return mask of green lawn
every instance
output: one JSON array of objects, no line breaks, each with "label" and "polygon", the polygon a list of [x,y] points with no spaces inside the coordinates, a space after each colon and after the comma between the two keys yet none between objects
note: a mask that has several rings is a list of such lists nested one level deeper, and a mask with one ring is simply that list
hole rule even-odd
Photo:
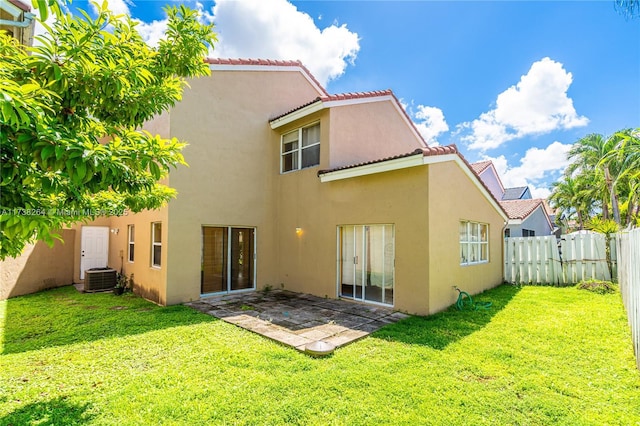
[{"label": "green lawn", "polygon": [[600,295],[572,288],[502,286],[480,297],[494,303],[490,310],[465,312],[452,310],[430,317],[413,317],[390,326],[365,339],[337,350],[330,358],[316,359],[180,305],[163,309],[131,295],[79,294],[72,286],[0,302],[0,425],[141,424],[241,424],[540,425],[640,425],[640,373],[636,370],[628,327],[619,294]]}]

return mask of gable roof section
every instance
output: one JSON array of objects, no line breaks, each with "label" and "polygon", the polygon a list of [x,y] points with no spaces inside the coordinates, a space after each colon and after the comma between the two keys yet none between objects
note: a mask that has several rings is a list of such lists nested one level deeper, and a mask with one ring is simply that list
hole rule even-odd
[{"label": "gable roof section", "polygon": [[316,90],[319,96],[329,96],[324,88],[305,66],[299,61],[270,60],[266,59],[234,59],[212,58],[208,58],[204,61],[209,64],[211,70],[228,71],[296,71],[301,72],[303,76],[307,79]]},{"label": "gable roof section", "polygon": [[467,161],[460,153],[455,144],[445,146],[429,147],[415,150],[411,152],[367,162],[318,171],[318,176],[323,183],[338,180],[413,167],[450,161],[454,161],[472,181],[504,219],[506,221],[508,216],[498,200],[493,195],[488,187],[473,170],[472,166]]},{"label": "gable roof section", "polygon": [[543,213],[548,224],[551,230],[555,229],[545,206],[545,200],[541,199],[524,199],[522,200],[513,200],[501,201],[500,203],[504,210],[507,214],[510,222],[521,222],[525,220],[537,210],[540,209]]},{"label": "gable roof section", "polygon": [[415,125],[392,91],[388,89],[386,90],[337,94],[320,96],[313,100],[282,114],[276,116],[270,120],[271,129],[275,129],[319,111],[329,108],[364,103],[390,101],[422,146],[429,147],[424,139],[415,126]]},{"label": "gable roof section", "polygon": [[520,200],[526,191],[528,187],[524,185],[524,187],[505,188],[504,193],[502,199],[503,201],[514,200]]},{"label": "gable roof section", "polygon": [[543,200],[539,199],[533,199],[521,200],[513,200],[501,201],[500,203],[509,216],[509,219],[524,219],[530,215],[534,211],[542,204]]},{"label": "gable roof section", "polygon": [[487,182],[483,176],[486,176],[487,173],[489,173],[494,177],[496,182],[498,183],[500,192],[504,193],[505,188],[499,175],[495,167],[495,166],[491,160],[482,161],[470,164],[471,168],[486,185],[489,186],[488,182]]},{"label": "gable roof section", "polygon": [[472,163],[470,165],[472,169],[475,173],[479,175],[492,164],[492,160],[486,160],[484,161],[483,161]]}]

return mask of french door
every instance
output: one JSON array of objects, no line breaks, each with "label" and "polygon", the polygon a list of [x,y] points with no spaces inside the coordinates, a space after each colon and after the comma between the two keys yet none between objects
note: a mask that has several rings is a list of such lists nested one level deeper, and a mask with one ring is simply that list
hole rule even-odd
[{"label": "french door", "polygon": [[255,228],[224,227],[202,226],[202,235],[201,293],[205,294],[255,289],[255,272],[256,268],[255,259],[256,246],[255,241]]},{"label": "french door", "polygon": [[339,241],[339,293],[341,297],[350,298],[357,300],[388,305],[393,305],[394,279],[395,238],[393,225],[350,225],[338,227]]}]

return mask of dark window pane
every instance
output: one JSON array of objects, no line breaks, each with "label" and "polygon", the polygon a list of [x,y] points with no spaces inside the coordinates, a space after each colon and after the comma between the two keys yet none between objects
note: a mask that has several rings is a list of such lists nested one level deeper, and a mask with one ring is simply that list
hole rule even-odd
[{"label": "dark window pane", "polygon": [[156,266],[161,266],[161,246],[155,245],[153,247],[153,265]]},{"label": "dark window pane", "polygon": [[318,165],[320,158],[320,145],[316,145],[311,147],[302,149],[302,168],[304,168]]},{"label": "dark window pane", "polygon": [[292,153],[283,155],[282,162],[282,171],[285,172],[298,169],[298,152],[294,152]]},{"label": "dark window pane", "polygon": [[134,261],[134,244],[129,244],[129,261],[132,262]]}]

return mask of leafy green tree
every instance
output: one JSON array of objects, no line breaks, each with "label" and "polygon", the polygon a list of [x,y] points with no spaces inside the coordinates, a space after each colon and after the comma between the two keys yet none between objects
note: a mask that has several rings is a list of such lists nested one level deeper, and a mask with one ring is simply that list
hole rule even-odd
[{"label": "leafy green tree", "polygon": [[167,7],[168,28],[157,48],[148,47],[136,29],[136,23],[125,16],[114,16],[103,3],[94,19],[84,12],[79,16],[64,14],[56,0],[39,0],[42,19],[51,11],[57,15],[57,20],[39,40],[40,46],[23,47],[3,31],[0,35],[0,258],[19,255],[27,243],[40,239],[52,243],[56,230],[70,224],[108,214],[159,208],[177,193],[161,182],[171,168],[185,163],[181,151],[185,144],[174,138],[168,140],[141,130],[142,124],[180,102],[186,78],[207,75],[210,70],[203,60],[215,39],[212,26],[200,24],[196,11],[183,7]]}]

